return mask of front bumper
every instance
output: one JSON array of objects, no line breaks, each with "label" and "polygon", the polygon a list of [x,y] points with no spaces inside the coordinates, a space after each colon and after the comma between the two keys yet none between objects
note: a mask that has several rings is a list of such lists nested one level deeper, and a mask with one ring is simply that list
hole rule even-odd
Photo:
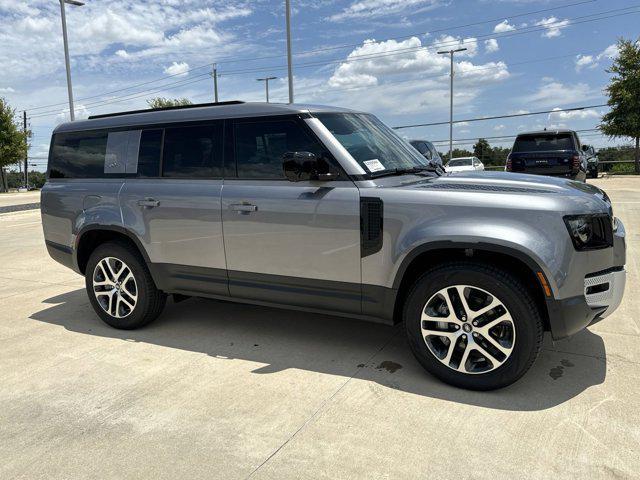
[{"label": "front bumper", "polygon": [[547,299],[547,308],[549,316],[551,333],[554,340],[558,340],[573,335],[586,327],[596,319],[606,317],[615,311],[621,303],[626,283],[626,272],[623,267],[616,267],[608,270],[589,275],[584,279],[584,294],[560,300],[552,299]]},{"label": "front bumper", "polygon": [[585,278],[585,296],[587,304],[592,308],[607,307],[600,315],[601,318],[608,316],[616,310],[621,303],[626,283],[626,272],[623,267],[617,268],[591,275]]}]

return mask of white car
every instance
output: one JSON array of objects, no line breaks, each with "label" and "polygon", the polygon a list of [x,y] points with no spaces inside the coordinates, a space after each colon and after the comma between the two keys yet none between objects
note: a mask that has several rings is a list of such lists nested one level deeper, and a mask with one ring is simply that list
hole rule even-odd
[{"label": "white car", "polygon": [[454,158],[448,162],[445,166],[446,172],[451,172],[476,171],[484,171],[484,164],[476,157],[460,157],[458,158]]}]

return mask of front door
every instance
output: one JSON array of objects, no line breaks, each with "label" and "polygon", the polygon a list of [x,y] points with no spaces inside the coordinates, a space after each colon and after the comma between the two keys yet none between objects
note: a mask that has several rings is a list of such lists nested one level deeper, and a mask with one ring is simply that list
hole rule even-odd
[{"label": "front door", "polygon": [[329,154],[299,118],[277,117],[273,119],[249,119],[230,122],[230,154],[236,157],[235,171],[225,177],[222,195],[222,215],[230,294],[242,298],[359,314],[361,310],[360,230],[359,190],[342,172],[337,180],[290,182],[283,175],[282,156],[285,152],[306,151],[333,162]]}]

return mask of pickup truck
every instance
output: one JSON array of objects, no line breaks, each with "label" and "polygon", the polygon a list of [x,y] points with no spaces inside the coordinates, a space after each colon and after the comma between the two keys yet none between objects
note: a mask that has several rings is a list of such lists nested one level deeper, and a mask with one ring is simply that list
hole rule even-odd
[{"label": "pickup truck", "polygon": [[508,156],[505,167],[505,171],[561,177],[584,182],[586,180],[587,164],[586,146],[582,149],[577,132],[570,130],[544,130],[519,134],[515,141],[511,152]]}]

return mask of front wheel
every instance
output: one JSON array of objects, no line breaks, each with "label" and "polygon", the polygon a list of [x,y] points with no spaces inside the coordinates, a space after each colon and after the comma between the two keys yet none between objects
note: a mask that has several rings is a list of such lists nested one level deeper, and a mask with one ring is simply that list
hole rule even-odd
[{"label": "front wheel", "polygon": [[91,303],[95,311],[104,322],[115,328],[122,329],[134,329],[144,326],[159,316],[163,309],[166,301],[166,295],[157,289],[153,280],[143,260],[137,251],[129,245],[118,242],[108,242],[97,247],[92,253],[88,261],[85,273],[86,289]]},{"label": "front wheel", "polygon": [[409,343],[415,356],[426,370],[442,380],[458,387],[476,390],[489,390],[504,387],[518,380],[531,366],[537,357],[542,343],[543,325],[537,306],[530,293],[515,276],[506,271],[483,264],[471,262],[456,262],[439,266],[427,272],[417,280],[409,294],[404,307],[404,319]]}]

